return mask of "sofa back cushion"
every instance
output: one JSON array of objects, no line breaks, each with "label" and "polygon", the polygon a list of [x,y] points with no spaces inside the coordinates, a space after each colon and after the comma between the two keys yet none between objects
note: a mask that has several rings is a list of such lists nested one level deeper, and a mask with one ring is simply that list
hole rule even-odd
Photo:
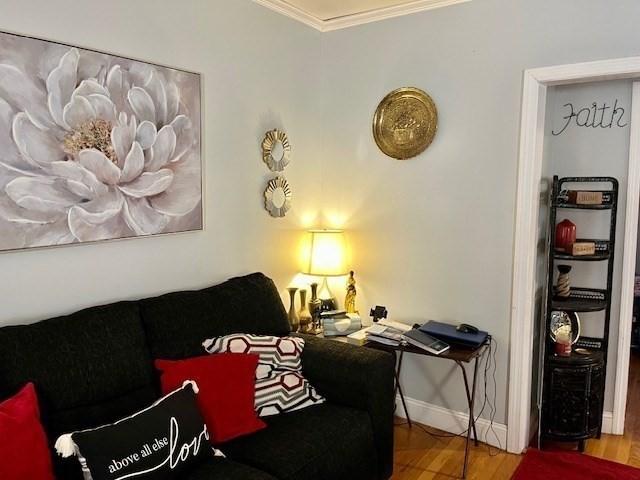
[{"label": "sofa back cushion", "polygon": [[[141,322],[137,302],[121,302],[115,304],[87,309],[73,314],[44,321],[32,325],[0,327],[0,399],[12,395],[25,383],[32,382],[36,385],[41,405],[42,421],[52,442],[62,433],[89,428],[114,421],[151,403],[158,397],[157,385]],[[63,466],[57,464],[58,478],[76,478],[73,474],[61,475]]]},{"label": "sofa back cushion", "polygon": [[287,335],[290,331],[287,315],[276,287],[272,280],[261,273],[255,273],[246,276],[233,278],[221,284],[197,291],[175,292],[140,301],[141,313],[151,353],[154,358],[174,360],[205,354],[202,343],[205,339],[235,333],[249,333],[282,336]]}]

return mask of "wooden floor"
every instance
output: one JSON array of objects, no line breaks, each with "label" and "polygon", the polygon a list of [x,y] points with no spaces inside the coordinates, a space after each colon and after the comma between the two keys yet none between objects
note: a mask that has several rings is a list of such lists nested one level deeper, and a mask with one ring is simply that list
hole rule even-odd
[{"label": "wooden floor", "polygon": [[[434,479],[439,480],[460,478],[464,453],[464,439],[460,437],[444,438],[434,436],[415,426],[411,430],[405,425],[398,425],[395,430],[395,466],[392,480],[421,480]],[[630,364],[627,410],[624,436],[603,435],[600,440],[591,440],[587,442],[585,454],[631,465],[640,468],[640,354],[632,352]],[[467,478],[471,480],[509,480],[521,460],[521,456],[504,453],[482,444],[478,447],[472,447]],[[444,433],[431,429],[426,430],[442,435]],[[401,419],[396,420],[401,423]]]}]

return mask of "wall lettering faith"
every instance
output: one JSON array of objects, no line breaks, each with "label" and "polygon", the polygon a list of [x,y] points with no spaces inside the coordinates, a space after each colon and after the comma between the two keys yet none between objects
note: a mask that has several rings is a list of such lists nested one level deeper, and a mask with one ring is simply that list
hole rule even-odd
[{"label": "wall lettering faith", "polygon": [[583,128],[600,128],[604,129],[619,128],[625,128],[628,124],[625,119],[626,110],[623,106],[619,105],[617,98],[611,106],[605,102],[601,104],[594,102],[590,105],[577,109],[572,102],[564,105],[566,114],[563,118],[564,124],[562,128],[558,131],[552,131],[552,135],[558,136],[565,132],[570,125],[575,124],[575,126]]}]

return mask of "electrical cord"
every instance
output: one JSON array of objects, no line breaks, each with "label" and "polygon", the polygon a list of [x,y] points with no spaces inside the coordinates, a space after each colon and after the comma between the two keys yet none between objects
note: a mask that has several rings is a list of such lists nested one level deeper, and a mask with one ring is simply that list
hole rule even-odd
[{"label": "electrical cord", "polygon": [[[489,349],[487,355],[480,361],[484,361],[483,378],[483,387],[484,399],[481,410],[475,417],[475,423],[479,420],[486,409],[489,408],[489,426],[487,430],[487,437],[491,433],[499,447],[495,451],[492,446],[487,444],[489,456],[493,457],[499,454],[502,449],[501,441],[494,427],[495,416],[497,411],[496,403],[497,391],[497,382],[496,378],[497,362],[497,343],[493,337],[489,336]],[[416,426],[430,436],[437,438],[435,439],[461,437],[466,438],[468,428],[458,434],[452,433],[436,433],[432,431],[427,427],[418,423],[412,423]],[[408,425],[407,421],[394,423],[395,426],[399,426]],[[492,401],[489,391],[490,387],[493,391],[493,399]]]}]

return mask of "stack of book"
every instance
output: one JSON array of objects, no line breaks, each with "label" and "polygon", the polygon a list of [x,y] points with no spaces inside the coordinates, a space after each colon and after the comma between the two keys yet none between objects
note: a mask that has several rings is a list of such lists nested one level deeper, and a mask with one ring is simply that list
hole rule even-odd
[{"label": "stack of book", "polygon": [[402,342],[402,332],[389,327],[378,325],[374,325],[368,329],[366,337],[367,341],[369,341],[391,346],[399,346]]},{"label": "stack of book", "polygon": [[404,341],[403,334],[410,330],[410,326],[397,322],[386,320],[382,320],[367,329],[366,336],[366,340],[369,341],[391,346],[399,346]]}]

